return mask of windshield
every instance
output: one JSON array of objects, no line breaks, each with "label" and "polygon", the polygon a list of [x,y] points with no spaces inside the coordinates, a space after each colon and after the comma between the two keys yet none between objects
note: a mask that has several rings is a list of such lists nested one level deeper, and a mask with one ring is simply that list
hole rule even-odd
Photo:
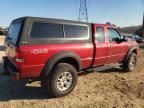
[{"label": "windshield", "polygon": [[10,26],[8,33],[8,38],[7,38],[11,43],[15,45],[17,41],[18,37],[21,27],[21,23],[12,23]]}]

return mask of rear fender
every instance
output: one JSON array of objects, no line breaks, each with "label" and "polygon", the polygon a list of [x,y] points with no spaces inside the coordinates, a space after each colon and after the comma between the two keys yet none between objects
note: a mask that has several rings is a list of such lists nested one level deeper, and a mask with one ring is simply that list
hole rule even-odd
[{"label": "rear fender", "polygon": [[48,76],[55,65],[56,63],[62,59],[66,58],[70,58],[69,57],[74,59],[78,64],[78,70],[79,72],[82,68],[82,65],[80,57],[76,54],[72,52],[66,51],[58,53],[57,54],[52,57],[52,58],[48,60],[41,75],[42,78]]}]

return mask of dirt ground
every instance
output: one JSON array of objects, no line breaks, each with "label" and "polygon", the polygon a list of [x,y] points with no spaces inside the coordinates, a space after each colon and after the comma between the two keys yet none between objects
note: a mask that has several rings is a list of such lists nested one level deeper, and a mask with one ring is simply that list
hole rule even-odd
[{"label": "dirt ground", "polygon": [[[53,98],[54,99],[49,98],[46,94],[40,87],[40,86],[39,82],[33,82],[32,84],[28,84],[23,81],[14,81],[12,80],[7,76],[0,75],[0,108],[69,108],[67,107],[74,108],[127,108],[144,108],[144,49],[141,49],[140,52],[139,58],[138,65],[135,71],[134,72],[124,73],[121,69],[117,67],[113,68],[108,68],[98,69],[94,71],[96,72],[88,72],[83,75],[79,75],[78,83],[76,87],[72,93],[67,96],[55,99]],[[1,60],[0,68],[1,66],[0,70],[1,74],[3,72],[2,65],[3,65]],[[3,48],[1,45],[0,49],[2,52]],[[0,56],[4,55],[1,52]]]}]

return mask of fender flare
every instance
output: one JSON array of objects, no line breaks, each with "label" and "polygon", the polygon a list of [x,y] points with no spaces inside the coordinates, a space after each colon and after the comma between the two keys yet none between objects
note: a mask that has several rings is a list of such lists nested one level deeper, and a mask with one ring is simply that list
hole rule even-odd
[{"label": "fender flare", "polygon": [[134,50],[138,50],[138,48],[137,47],[134,47],[130,48],[124,60],[124,63],[128,60],[131,54]]},{"label": "fender flare", "polygon": [[75,53],[74,52],[66,51],[62,51],[64,52],[60,52],[56,54],[51,58],[47,61],[41,75],[42,78],[46,76],[48,76],[52,69],[55,64],[60,60],[66,58],[70,58],[68,57],[75,59],[78,64],[79,69],[78,70],[79,72],[82,68],[82,65],[80,57]]}]

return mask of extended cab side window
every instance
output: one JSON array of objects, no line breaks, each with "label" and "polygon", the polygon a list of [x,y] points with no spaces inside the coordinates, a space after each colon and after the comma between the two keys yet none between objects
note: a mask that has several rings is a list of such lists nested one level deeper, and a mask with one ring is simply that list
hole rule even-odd
[{"label": "extended cab side window", "polygon": [[119,38],[120,39],[121,38],[120,35],[116,29],[109,28],[108,30],[109,36],[109,42],[113,42],[115,40],[113,39]]},{"label": "extended cab side window", "polygon": [[95,38],[97,42],[105,42],[104,27],[96,27],[96,38]]}]

